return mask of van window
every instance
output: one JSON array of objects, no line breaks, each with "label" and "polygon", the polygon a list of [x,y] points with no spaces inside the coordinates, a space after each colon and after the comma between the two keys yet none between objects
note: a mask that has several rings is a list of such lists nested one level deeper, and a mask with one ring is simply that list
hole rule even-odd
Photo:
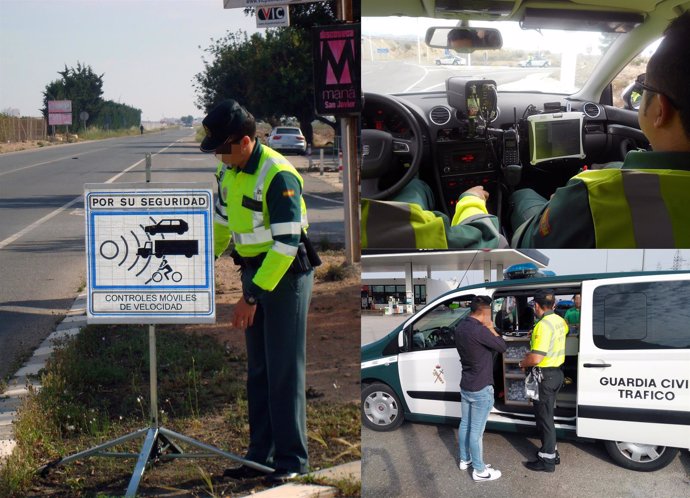
[{"label": "van window", "polygon": [[599,287],[594,291],[593,326],[594,344],[601,349],[661,349],[690,348],[690,308],[687,303],[690,292],[690,282],[684,281],[608,285]]},{"label": "van window", "polygon": [[438,305],[432,310],[412,324],[412,351],[417,351],[429,349],[451,348],[455,348],[455,340],[454,333],[456,325],[469,314],[470,310],[469,306],[471,301],[471,296],[469,299],[457,298],[446,301]]}]

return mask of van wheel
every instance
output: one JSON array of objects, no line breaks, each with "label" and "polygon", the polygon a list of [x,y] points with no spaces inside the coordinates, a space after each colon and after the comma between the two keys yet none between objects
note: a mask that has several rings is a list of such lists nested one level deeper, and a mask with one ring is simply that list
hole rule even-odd
[{"label": "van wheel", "polygon": [[674,459],[678,452],[678,448],[617,441],[603,441],[608,453],[615,462],[623,467],[633,470],[646,472],[660,469],[666,466]]},{"label": "van wheel", "polygon": [[395,429],[401,425],[404,419],[402,406],[397,395],[389,386],[380,383],[376,383],[366,387],[362,392],[361,415],[362,421],[365,426],[376,431],[390,431]]}]

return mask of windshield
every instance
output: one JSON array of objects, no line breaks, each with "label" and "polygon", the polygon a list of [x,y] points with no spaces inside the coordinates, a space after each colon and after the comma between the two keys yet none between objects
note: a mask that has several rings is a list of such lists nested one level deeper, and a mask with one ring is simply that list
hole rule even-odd
[{"label": "windshield", "polygon": [[429,48],[424,41],[427,28],[433,26],[456,26],[458,22],[439,19],[399,17],[364,17],[362,23],[362,87],[364,91],[379,93],[406,93],[445,90],[445,79],[452,76],[494,79],[500,91],[534,91],[550,93],[571,94],[580,89],[608,48],[616,38],[617,34],[586,31],[537,30],[522,30],[517,22],[470,22],[470,27],[491,27],[500,30],[503,40],[503,48],[499,50],[478,50],[470,54],[457,52],[451,49]]}]

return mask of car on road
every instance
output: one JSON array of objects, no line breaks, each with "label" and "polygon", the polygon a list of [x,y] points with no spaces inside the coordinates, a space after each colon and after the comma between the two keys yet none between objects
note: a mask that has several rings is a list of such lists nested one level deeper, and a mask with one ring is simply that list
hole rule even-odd
[{"label": "car on road", "polygon": [[154,235],[160,233],[176,233],[182,235],[188,230],[188,226],[187,222],[181,219],[163,219],[155,224],[144,227],[144,231],[150,235]]},{"label": "car on road", "polygon": [[467,62],[461,57],[453,55],[445,55],[445,56],[435,59],[435,65],[463,65]]},{"label": "car on road", "polygon": [[[557,8],[536,0],[488,2],[485,10],[458,3],[452,9],[442,0],[423,2],[382,2],[378,0],[362,0],[362,29],[370,43],[394,47],[408,56],[384,62],[363,60],[362,84],[364,103],[361,116],[362,143],[370,153],[362,157],[360,191],[362,199],[392,200],[410,183],[421,179],[432,191],[430,210],[440,212],[452,219],[459,196],[471,187],[482,186],[489,194],[487,209],[499,219],[500,231],[509,241],[514,238],[508,194],[529,187],[547,199],[584,168],[623,160],[628,151],[650,149],[649,141],[639,128],[638,113],[631,98],[621,98],[624,89],[643,72],[668,23],[682,12],[687,3],[680,0],[625,3],[614,0],[591,2],[559,2]],[[469,59],[457,74],[423,70],[424,63],[433,64],[437,56],[426,55],[432,50],[452,50]],[[448,40],[454,29],[474,35],[462,41],[475,45],[461,48],[450,47]],[[517,66],[530,54],[534,54],[528,67],[547,64],[560,67],[561,71],[527,71]],[[562,127],[539,120],[561,115],[569,121]],[[427,46],[412,44],[406,40],[423,39]],[[505,139],[515,130],[515,139]],[[590,216],[581,211],[572,216]]]},{"label": "car on road", "polygon": [[268,136],[267,141],[268,146],[274,149],[282,152],[291,151],[295,151],[301,154],[305,154],[307,149],[306,139],[300,128],[296,127],[274,127]]},{"label": "car on road", "polygon": [[519,67],[549,67],[551,63],[547,59],[539,57],[529,58],[518,63]]},{"label": "car on road", "polygon": [[440,295],[380,340],[361,346],[361,415],[364,426],[376,431],[393,431],[405,421],[456,424],[461,417],[460,381],[462,368],[455,341],[456,325],[469,314],[471,299],[479,294],[493,298],[492,315],[496,330],[502,334],[508,346],[507,351],[494,357],[495,401],[487,422],[491,428],[513,432],[536,431],[533,408],[525,394],[524,373],[517,365],[530,350],[529,333],[536,322],[530,303],[540,289],[551,289],[560,299],[577,294],[581,295],[581,319],[578,333],[567,334],[563,368],[566,380],[556,399],[555,422],[561,436],[601,440],[615,463],[632,470],[653,471],[668,465],[681,450],[690,447],[687,421],[690,414],[690,387],[687,373],[690,362],[690,309],[683,302],[690,293],[690,272],[638,272],[520,278],[459,288]]}]

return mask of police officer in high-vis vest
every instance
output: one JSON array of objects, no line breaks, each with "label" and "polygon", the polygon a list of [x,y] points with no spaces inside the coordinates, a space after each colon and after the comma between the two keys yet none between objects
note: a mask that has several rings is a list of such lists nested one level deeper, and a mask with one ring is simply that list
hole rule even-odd
[{"label": "police officer in high-vis vest", "polygon": [[[203,152],[214,152],[220,161],[216,174],[218,188],[214,222],[215,255],[220,256],[232,241],[234,261],[241,266],[243,296],[234,307],[232,326],[245,330],[248,368],[247,388],[250,432],[250,441],[246,459],[275,468],[275,472],[267,477],[270,481],[281,482],[308,471],[305,383],[306,332],[307,316],[313,282],[313,267],[307,252],[305,231],[307,227],[306,207],[303,198],[303,180],[292,165],[279,153],[261,144],[256,138],[255,118],[234,100],[226,100],[213,108],[202,122],[206,135],[200,147]],[[257,477],[262,473],[246,466],[226,470],[225,475],[237,479]]]},{"label": "police officer in high-vis vest", "polygon": [[637,121],[655,152],[629,152],[622,163],[606,165],[603,169],[590,169],[575,176],[548,201],[530,189],[516,191],[511,198],[513,235],[511,244],[516,247],[655,248],[690,247],[690,114],[690,13],[686,12],[668,25],[663,40],[649,61],[645,73],[639,76],[632,91],[641,98]]},{"label": "police officer in high-vis vest", "polygon": [[540,379],[539,386],[539,399],[534,402],[534,409],[537,428],[540,434],[542,445],[538,451],[536,460],[524,463],[527,468],[534,471],[554,472],[556,464],[561,463],[557,448],[556,431],[554,421],[554,413],[556,397],[563,384],[564,376],[561,366],[565,359],[566,336],[568,332],[568,327],[564,319],[554,313],[555,299],[553,290],[538,290],[534,297],[534,313],[539,320],[535,325],[532,332],[530,342],[530,352],[519,363],[520,368],[532,368],[535,376]]}]

